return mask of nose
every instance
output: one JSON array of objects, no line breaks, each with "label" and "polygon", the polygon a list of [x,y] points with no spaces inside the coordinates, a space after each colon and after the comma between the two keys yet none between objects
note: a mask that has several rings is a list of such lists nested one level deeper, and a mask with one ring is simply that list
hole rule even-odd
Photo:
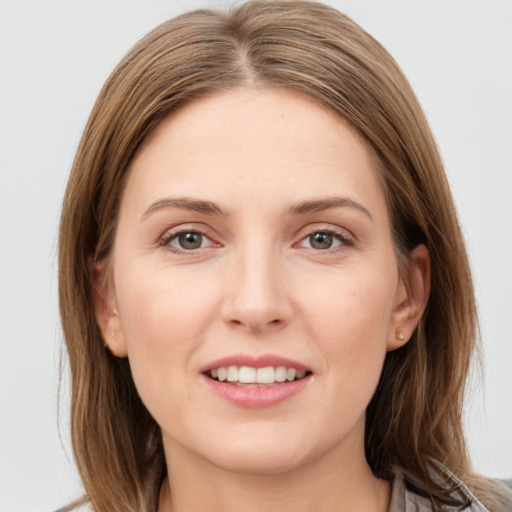
[{"label": "nose", "polygon": [[292,306],[286,288],[286,280],[277,256],[270,251],[246,251],[245,254],[234,255],[225,282],[227,286],[222,309],[223,320],[231,326],[245,329],[252,333],[266,334],[278,331],[289,324],[292,314]]}]

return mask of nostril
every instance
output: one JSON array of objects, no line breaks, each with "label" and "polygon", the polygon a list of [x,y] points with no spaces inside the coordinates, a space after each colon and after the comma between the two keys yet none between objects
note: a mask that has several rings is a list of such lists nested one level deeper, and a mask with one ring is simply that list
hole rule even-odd
[{"label": "nostril", "polygon": [[[232,324],[237,325],[241,325],[244,323],[240,320],[236,319],[232,319],[231,322]],[[269,320],[269,324],[275,324],[273,325],[279,324],[283,321],[280,319],[275,319],[270,321]]]}]

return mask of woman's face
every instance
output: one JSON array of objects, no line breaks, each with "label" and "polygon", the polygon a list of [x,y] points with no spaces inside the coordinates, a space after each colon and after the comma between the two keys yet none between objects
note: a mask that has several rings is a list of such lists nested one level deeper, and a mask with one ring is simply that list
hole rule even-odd
[{"label": "woman's face", "polygon": [[373,158],[364,143],[346,123],[312,100],[287,91],[242,89],[196,100],[162,122],[141,147],[132,164],[122,200],[111,266],[113,280],[104,304],[97,307],[97,316],[113,353],[128,357],[137,389],[145,405],[161,427],[166,453],[235,471],[264,472],[286,471],[328,455],[362,457],[365,410],[378,382],[386,352],[406,341],[397,340],[396,331],[400,325],[408,338],[412,329],[408,293],[399,276],[384,193]]}]

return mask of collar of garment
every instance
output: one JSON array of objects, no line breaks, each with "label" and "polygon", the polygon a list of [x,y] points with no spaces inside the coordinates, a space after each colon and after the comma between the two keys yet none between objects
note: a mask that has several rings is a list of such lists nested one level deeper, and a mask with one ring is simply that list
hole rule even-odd
[{"label": "collar of garment", "polygon": [[[453,499],[453,503],[441,505],[441,512],[490,512],[474,495],[466,485],[445,467],[436,462],[432,464],[431,469],[434,479],[438,481],[448,488],[453,489],[450,494]],[[393,484],[392,494],[389,512],[431,512],[434,510],[430,499],[427,493],[422,489],[418,487],[402,474],[397,472]]]}]

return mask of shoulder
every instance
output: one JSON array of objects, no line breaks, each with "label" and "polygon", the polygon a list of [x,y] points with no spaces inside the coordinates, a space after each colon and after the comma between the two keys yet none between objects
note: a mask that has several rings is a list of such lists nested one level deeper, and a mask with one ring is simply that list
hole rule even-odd
[{"label": "shoulder", "polygon": [[489,488],[489,492],[494,496],[495,506],[492,512],[508,512],[512,511],[512,480],[508,480],[488,479],[487,482]]},{"label": "shoulder", "polygon": [[[512,512],[512,490],[504,482],[497,480],[483,479],[485,490],[485,502],[492,503],[492,510],[486,507],[475,495],[470,488],[446,468],[433,464],[433,476],[441,482],[450,490],[450,503],[446,503],[439,509],[443,512]],[[405,476],[398,471],[394,479],[391,504],[388,512],[430,512],[434,510],[428,494]]]}]

